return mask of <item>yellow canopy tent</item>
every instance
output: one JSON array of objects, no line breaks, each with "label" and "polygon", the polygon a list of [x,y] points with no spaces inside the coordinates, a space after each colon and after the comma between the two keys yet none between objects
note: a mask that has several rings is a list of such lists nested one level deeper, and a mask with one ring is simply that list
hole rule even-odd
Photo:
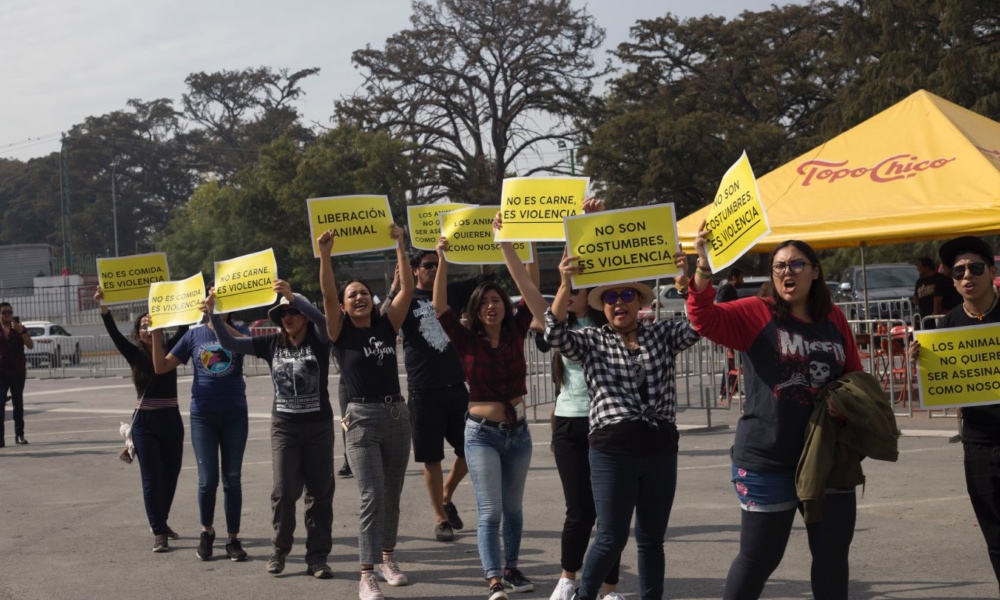
[{"label": "yellow canopy tent", "polygon": [[[899,243],[969,234],[990,234],[1000,232],[1000,124],[932,94],[922,90],[757,180],[772,232],[753,251],[770,251],[785,239],[805,240],[815,248],[828,248]],[[678,232],[684,248],[691,252],[698,227],[709,211],[707,206],[678,222]]]}]

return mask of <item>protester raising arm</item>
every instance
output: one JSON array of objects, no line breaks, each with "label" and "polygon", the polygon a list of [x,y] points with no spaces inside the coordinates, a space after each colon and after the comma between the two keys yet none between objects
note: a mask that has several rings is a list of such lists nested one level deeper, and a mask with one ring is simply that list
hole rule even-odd
[{"label": "protester raising arm", "polygon": [[[404,321],[412,299],[415,286],[414,277],[410,276],[400,276],[400,291],[393,299],[391,305],[386,313],[394,329],[398,332]],[[401,274],[407,273],[409,264],[404,245],[405,234],[403,229],[394,223],[390,233],[397,243],[396,251],[397,255],[397,272]]]},{"label": "protester raising arm", "polygon": [[441,235],[436,246],[437,253],[439,260],[437,269],[438,271],[433,286],[432,304],[436,314],[439,317],[449,309],[448,300],[447,280],[448,276],[448,265],[445,255],[449,245],[448,239]]}]

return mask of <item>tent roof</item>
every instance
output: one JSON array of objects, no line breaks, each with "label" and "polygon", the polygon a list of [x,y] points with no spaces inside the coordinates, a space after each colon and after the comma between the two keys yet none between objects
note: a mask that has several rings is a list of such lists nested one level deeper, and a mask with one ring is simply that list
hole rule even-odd
[{"label": "tent roof", "polygon": [[[787,239],[800,239],[817,248],[827,248],[900,243],[970,234],[984,235],[1000,232],[1000,124],[925,91],[921,90],[882,112],[758,179],[758,186],[772,231],[753,251],[769,251]],[[692,249],[699,225],[708,213],[709,205],[678,222],[678,232],[685,249]]]}]

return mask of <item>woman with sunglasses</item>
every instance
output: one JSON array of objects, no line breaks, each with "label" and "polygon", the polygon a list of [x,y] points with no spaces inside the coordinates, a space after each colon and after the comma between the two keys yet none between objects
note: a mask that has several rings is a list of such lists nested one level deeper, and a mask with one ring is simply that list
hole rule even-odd
[{"label": "woman with sunglasses", "polygon": [[[131,435],[139,463],[145,509],[154,538],[153,552],[169,552],[169,539],[177,539],[178,535],[167,524],[181,468],[183,452],[184,428],[178,405],[177,376],[175,368],[159,374],[154,367],[152,352],[154,336],[164,336],[162,329],[151,333],[149,313],[143,313],[134,320],[130,341],[120,332],[108,307],[102,304],[103,292],[99,286],[93,298],[98,303],[105,327],[115,346],[129,364],[138,397],[131,425]],[[179,327],[174,336],[162,343],[165,348],[172,348],[187,331],[188,326]]]},{"label": "woman with sunglasses", "polygon": [[233,336],[225,325],[222,316],[214,313],[215,301],[214,287],[209,292],[202,309],[208,314],[221,346],[236,354],[253,355],[268,362],[274,390],[271,424],[271,438],[273,485],[271,494],[272,516],[272,552],[266,564],[267,572],[276,575],[282,573],[294,540],[296,503],[305,488],[306,561],[308,574],[320,580],[334,576],[327,562],[332,545],[332,531],[334,483],[333,455],[334,437],[328,382],[330,356],[326,320],[322,313],[300,294],[294,294],[286,281],[278,279],[273,284],[274,291],[280,295],[279,303],[268,311],[268,317],[281,329],[278,333],[246,338]]},{"label": "woman with sunglasses", "polygon": [[[153,336],[153,361],[157,375],[173,371],[193,358],[190,416],[191,439],[198,467],[198,503],[202,530],[196,554],[203,562],[212,558],[215,536],[214,522],[217,490],[221,473],[224,497],[224,508],[227,530],[226,554],[234,563],[248,559],[239,538],[242,504],[241,469],[248,433],[248,412],[245,381],[243,375],[243,356],[234,354],[221,347],[210,321],[205,327],[197,327],[186,332],[169,351],[165,350],[159,336]],[[233,325],[230,312],[225,317],[225,325],[235,337],[249,337],[251,332],[243,325]]]},{"label": "woman with sunglasses", "polygon": [[[1000,449],[1000,405],[995,405],[965,407],[961,409],[962,426],[961,430],[964,455],[964,469],[967,489],[979,527],[986,541],[989,556],[996,578],[1000,583],[1000,501],[997,483],[1000,478],[1000,469],[996,457]],[[973,236],[962,236],[948,241],[940,247],[939,254],[943,265],[949,269],[956,289],[962,298],[962,304],[948,312],[939,328],[981,326],[1000,323],[1000,295],[992,283],[997,272],[993,250],[983,239]],[[914,340],[909,348],[911,360],[917,361],[921,344]]]},{"label": "woman with sunglasses", "polygon": [[[744,353],[743,360],[746,400],[732,450],[732,479],[741,507],[740,551],[729,569],[723,596],[726,600],[759,598],[768,579],[782,559],[799,502],[796,492],[795,470],[804,446],[805,432],[819,389],[833,380],[862,368],[857,346],[844,314],[833,304],[816,251],[803,241],[791,240],[779,244],[769,258],[773,289],[769,298],[752,297],[716,305],[706,248],[708,233],[703,222],[696,241],[697,266],[688,297],[688,316],[699,333],[712,341]],[[812,591],[816,599],[847,599],[849,570],[848,557],[855,526],[856,497],[854,489],[826,491],[821,522],[806,524],[812,559]]]},{"label": "woman with sunglasses", "polygon": [[[383,316],[376,310],[370,288],[363,281],[349,280],[338,294],[330,255],[334,242],[333,231],[327,230],[317,240],[320,257],[320,283],[327,320],[327,327],[346,385],[348,401],[342,424],[346,431],[347,457],[358,486],[360,498],[359,537],[360,580],[359,593],[360,600],[379,600],[383,598],[376,576],[391,586],[405,586],[409,581],[400,568],[394,553],[397,540],[401,496],[411,443],[410,413],[400,391],[396,343],[397,335],[408,311],[414,288],[413,276],[400,277],[400,289]],[[396,242],[397,265],[400,273],[405,273],[409,263],[404,247],[405,232],[397,225],[392,225],[390,235]]]},{"label": "woman with sunglasses", "polygon": [[[522,303],[516,313],[508,295],[494,281],[485,281],[477,286],[469,299],[466,326],[448,303],[448,265],[445,254],[448,249],[448,239],[442,236],[437,243],[438,271],[433,284],[432,303],[440,323],[458,352],[469,386],[469,404],[464,436],[466,459],[478,507],[477,542],[484,575],[489,587],[488,600],[504,600],[508,598],[505,587],[517,592],[532,592],[534,587],[518,568],[519,551],[523,526],[522,499],[532,452],[531,438],[524,412],[527,369],[524,351],[525,340],[533,319],[528,307]],[[501,521],[503,525],[503,556],[501,556]]]},{"label": "woman with sunglasses", "polygon": [[[675,423],[676,392],[674,356],[695,343],[700,338],[685,318],[667,319],[647,325],[638,321],[639,308],[653,300],[652,289],[638,282],[597,286],[586,297],[590,308],[602,311],[608,323],[600,327],[571,328],[567,315],[573,276],[583,272],[576,256],[566,256],[560,263],[561,284],[550,310],[546,314],[545,340],[568,359],[581,363],[589,397],[589,461],[598,532],[587,553],[575,598],[593,600],[612,572],[628,540],[630,524],[634,513],[640,590],[642,600],[661,599],[664,595],[664,538],[676,488],[678,433]],[[678,267],[685,270],[686,256],[679,249],[674,258]]]}]

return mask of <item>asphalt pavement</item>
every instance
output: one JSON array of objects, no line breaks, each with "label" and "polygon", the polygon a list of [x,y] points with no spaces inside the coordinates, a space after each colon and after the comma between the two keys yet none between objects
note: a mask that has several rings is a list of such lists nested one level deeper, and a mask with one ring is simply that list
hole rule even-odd
[{"label": "asphalt pavement", "polygon": [[[220,532],[213,561],[201,561],[194,555],[200,531],[196,498],[197,472],[189,438],[170,524],[181,536],[166,554],[154,554],[142,502],[138,464],[118,461],[120,421],[128,419],[135,396],[131,380],[119,377],[29,380],[26,392],[28,446],[14,446],[10,409],[6,417],[7,446],[0,453],[0,599],[134,598],[357,598],[357,490],[354,479],[336,480],[332,580],[316,580],[305,574],[303,538],[297,538],[284,574],[275,577],[264,572],[269,551],[271,466],[269,438],[270,378],[249,377],[250,431],[243,471],[242,539],[251,559],[240,564],[224,559]],[[867,485],[859,496],[858,518],[851,557],[851,598],[997,598],[998,586],[965,491],[960,444],[949,442],[955,428],[954,419],[932,419],[919,415],[901,420],[900,460],[896,463],[866,461]],[[682,430],[678,489],[666,538],[666,588],[672,599],[719,599],[729,565],[737,551],[740,511],[729,481],[729,453],[738,409],[711,412],[711,430],[704,410],[690,409],[678,413]],[[407,587],[382,586],[387,598],[486,598],[476,546],[474,494],[466,480],[454,498],[467,526],[452,543],[436,542],[420,465],[410,462],[403,495],[398,558],[411,583]],[[526,489],[521,568],[535,583],[535,591],[512,598],[548,598],[558,578],[560,533],[564,510],[562,492],[549,445],[548,407],[542,407],[531,429],[535,448]],[[810,557],[804,528],[799,518],[782,563],[765,589],[764,598],[809,598]],[[620,591],[629,599],[638,599],[635,545],[631,541],[623,554]],[[215,514],[218,531],[224,531],[221,489]],[[338,469],[343,451],[339,435],[335,450]],[[188,390],[190,378],[182,376],[181,390]]]}]

